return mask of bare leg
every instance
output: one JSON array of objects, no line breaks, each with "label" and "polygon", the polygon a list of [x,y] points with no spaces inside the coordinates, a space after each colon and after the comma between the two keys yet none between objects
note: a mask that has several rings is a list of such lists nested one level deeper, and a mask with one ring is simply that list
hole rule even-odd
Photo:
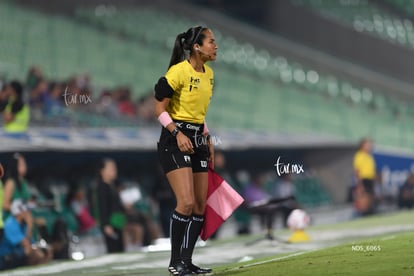
[{"label": "bare leg", "polygon": [[191,215],[195,200],[194,196],[193,173],[191,168],[181,168],[167,173],[167,178],[174,193],[177,201],[177,205],[175,210],[179,213],[187,216]]},{"label": "bare leg", "polygon": [[202,215],[204,215],[207,197],[208,185],[208,174],[207,172],[204,172],[200,173],[194,173],[193,175],[194,187],[194,192],[195,202],[193,210],[193,214]]}]

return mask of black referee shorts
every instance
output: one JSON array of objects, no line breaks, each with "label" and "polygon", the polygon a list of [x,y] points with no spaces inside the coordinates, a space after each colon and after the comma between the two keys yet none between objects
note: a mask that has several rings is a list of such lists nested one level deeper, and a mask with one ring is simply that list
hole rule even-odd
[{"label": "black referee shorts", "polygon": [[176,126],[191,140],[194,148],[194,153],[190,154],[181,152],[177,144],[176,137],[172,136],[170,132],[163,126],[158,144],[158,153],[161,165],[165,173],[167,173],[176,169],[188,167],[195,173],[208,171],[208,161],[209,153],[206,139],[202,135],[204,124],[192,124],[179,121],[175,121]]},{"label": "black referee shorts", "polygon": [[373,179],[362,179],[362,184],[365,190],[365,192],[369,194],[370,195],[374,196],[375,192],[375,187],[374,189],[375,183]]}]

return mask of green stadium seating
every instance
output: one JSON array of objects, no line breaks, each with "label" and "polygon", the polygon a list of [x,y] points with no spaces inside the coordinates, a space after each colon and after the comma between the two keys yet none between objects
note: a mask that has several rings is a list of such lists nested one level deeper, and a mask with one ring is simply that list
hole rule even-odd
[{"label": "green stadium seating", "polygon": [[[401,11],[406,13],[411,16],[414,16],[414,2],[410,0],[382,0],[393,6]],[[409,26],[412,28],[412,25]]]},{"label": "green stadium seating", "polygon": [[[414,146],[407,138],[414,133],[410,123],[414,115],[414,110],[411,106],[383,96],[385,92],[358,85],[340,77],[316,70],[309,66],[280,55],[274,56],[247,41],[239,41],[231,36],[214,30],[220,48],[217,62],[212,65],[215,70],[216,87],[208,116],[211,125],[220,128],[235,128],[300,133],[324,133],[352,141],[366,135],[375,136],[378,144],[410,148]],[[41,13],[18,6],[13,2],[3,1],[0,5],[0,73],[3,77],[24,79],[28,68],[34,64],[39,64],[49,78],[62,79],[74,74],[89,72],[96,87],[110,88],[121,85],[130,85],[136,99],[151,90],[156,79],[166,71],[171,50],[176,34],[198,23],[186,18],[155,9],[116,9],[106,6],[99,6],[95,9],[79,9],[74,19],[53,15],[45,16]],[[135,122],[111,120],[97,115],[68,113],[75,123],[87,126],[130,126]],[[329,10],[338,6],[330,1],[315,1]],[[363,14],[368,13],[368,8],[360,10],[352,6],[348,9]],[[299,2],[314,5],[312,0]],[[361,0],[362,6],[372,6]],[[382,127],[389,123],[393,128]]]},{"label": "green stadium seating", "polygon": [[[410,18],[405,18],[388,10],[382,8],[372,1],[364,0],[335,1],[323,0],[293,0],[292,2],[296,4],[305,6],[323,15],[346,24],[353,26],[354,29],[360,32],[366,32],[407,47],[414,47],[414,31],[413,24]],[[414,11],[413,2],[409,0],[400,0],[396,1],[392,0],[386,0],[391,4],[399,7],[409,13]]]}]

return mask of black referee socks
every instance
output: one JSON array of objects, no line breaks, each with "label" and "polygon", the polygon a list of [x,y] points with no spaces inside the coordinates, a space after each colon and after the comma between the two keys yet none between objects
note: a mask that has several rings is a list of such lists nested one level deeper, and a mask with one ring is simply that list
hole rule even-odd
[{"label": "black referee socks", "polygon": [[190,217],[181,214],[176,211],[175,210],[172,214],[170,221],[170,229],[171,249],[171,253],[170,266],[172,265],[176,265],[180,260],[181,262],[181,246],[182,246],[185,233],[188,223],[189,225]]},{"label": "black referee socks", "polygon": [[202,229],[204,222],[204,216],[202,215],[195,215],[193,214],[189,223],[186,229],[181,251],[181,257],[184,263],[189,264],[192,262],[192,257],[194,248],[199,235]]}]

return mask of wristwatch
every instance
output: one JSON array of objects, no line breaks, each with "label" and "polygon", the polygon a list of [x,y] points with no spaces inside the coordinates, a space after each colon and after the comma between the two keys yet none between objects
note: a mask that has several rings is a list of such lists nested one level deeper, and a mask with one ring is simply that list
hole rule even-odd
[{"label": "wristwatch", "polygon": [[176,137],[179,131],[178,128],[175,128],[171,133],[172,136]]}]

